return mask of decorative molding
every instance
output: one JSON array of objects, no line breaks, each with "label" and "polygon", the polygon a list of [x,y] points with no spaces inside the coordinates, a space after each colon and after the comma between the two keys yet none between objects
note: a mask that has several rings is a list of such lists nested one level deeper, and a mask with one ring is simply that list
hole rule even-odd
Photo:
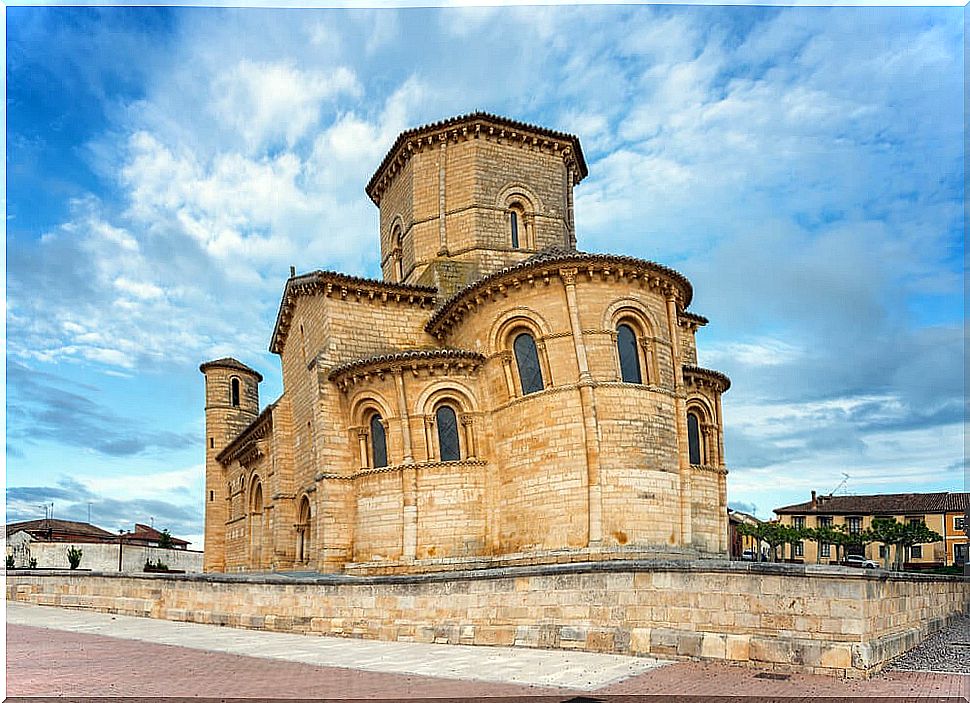
[{"label": "decorative molding", "polygon": [[704,465],[696,465],[692,464],[691,469],[696,472],[703,473],[711,473],[725,476],[729,473],[727,469],[723,467]]},{"label": "decorative molding", "polygon": [[479,138],[489,141],[498,141],[541,152],[560,156],[567,168],[573,173],[572,184],[578,183],[589,173],[578,137],[538,126],[520,122],[485,112],[476,112],[421,126],[404,132],[399,135],[364,190],[377,206],[393,180],[414,154],[436,146]]},{"label": "decorative molding", "polygon": [[474,374],[485,360],[485,356],[477,352],[459,349],[431,349],[427,350],[413,350],[355,360],[333,368],[327,378],[336,384],[341,391],[347,393],[355,384],[368,382],[375,378],[380,381],[395,373],[409,372],[416,377],[422,370],[429,375]]},{"label": "decorative molding", "polygon": [[488,460],[482,459],[463,459],[458,461],[431,461],[404,463],[375,468],[365,468],[359,469],[349,474],[341,474],[329,472],[317,474],[316,480],[335,480],[348,481],[375,474],[402,472],[406,469],[424,470],[442,467],[451,467],[458,468],[472,466],[484,466],[488,464]]},{"label": "decorative molding", "polygon": [[222,450],[214,458],[220,463],[227,466],[243,455],[251,452],[251,445],[258,441],[266,438],[272,434],[273,424],[273,410],[277,407],[278,400],[268,406],[242,431]]},{"label": "decorative molding", "polygon": [[561,278],[561,271],[568,273],[573,267],[577,270],[576,283],[584,276],[589,282],[596,279],[622,281],[673,296],[683,308],[689,305],[692,295],[692,286],[682,274],[661,264],[632,257],[586,253],[562,249],[538,254],[483,278],[458,291],[435,310],[425,327],[426,331],[442,341],[468,314],[476,311],[479,306],[497,299],[504,298],[521,287],[535,287],[540,284],[549,285],[552,280]]},{"label": "decorative molding", "polygon": [[690,365],[683,365],[682,367],[685,385],[701,388],[709,387],[717,393],[722,393],[728,390],[731,385],[730,379],[723,373],[713,370]]}]

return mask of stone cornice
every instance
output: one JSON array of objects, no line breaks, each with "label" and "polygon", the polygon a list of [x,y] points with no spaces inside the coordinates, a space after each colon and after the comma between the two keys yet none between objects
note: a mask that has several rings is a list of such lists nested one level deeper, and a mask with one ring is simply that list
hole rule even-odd
[{"label": "stone cornice", "polygon": [[278,400],[265,408],[255,420],[235,437],[215,458],[223,465],[227,465],[238,459],[243,464],[251,464],[262,456],[262,450],[257,446],[257,442],[265,438],[271,434],[273,426],[272,412],[278,404]]},{"label": "stone cornice", "polygon": [[475,112],[407,130],[398,136],[364,190],[375,204],[380,205],[381,197],[394,177],[415,152],[446,142],[477,138],[492,139],[503,139],[560,155],[568,167],[572,167],[574,184],[578,183],[589,174],[579,140],[576,136],[521,122],[484,112]]},{"label": "stone cornice", "polygon": [[239,361],[230,357],[222,358],[202,363],[198,369],[204,374],[211,368],[227,368],[244,372],[255,377],[259,383],[264,379],[260,373]]},{"label": "stone cornice", "polygon": [[723,373],[713,370],[685,364],[682,368],[685,382],[690,385],[701,387],[708,386],[712,388],[718,393],[722,393],[728,390],[731,385],[730,379]]},{"label": "stone cornice", "polygon": [[686,311],[681,311],[679,315],[679,320],[683,326],[691,328],[695,330],[700,327],[707,325],[709,321],[707,318],[701,315]]},{"label": "stone cornice", "polygon": [[440,467],[451,467],[455,468],[477,466],[484,466],[488,464],[488,459],[463,459],[449,462],[433,461],[410,463],[403,463],[375,468],[362,468],[348,474],[341,474],[329,472],[319,472],[313,479],[318,482],[325,480],[355,480],[361,477],[377,474],[388,473],[396,473],[408,469],[425,470]]},{"label": "stone cornice", "polygon": [[336,383],[341,390],[346,392],[351,386],[375,376],[383,379],[384,375],[403,370],[416,375],[423,369],[433,373],[440,369],[446,375],[454,370],[474,372],[485,360],[485,356],[477,352],[459,349],[428,349],[426,350],[412,350],[369,357],[352,361],[333,368],[328,375],[328,379]]},{"label": "stone cornice", "polygon": [[273,353],[281,354],[289,329],[293,310],[300,296],[318,295],[381,304],[398,304],[432,308],[435,304],[437,290],[432,287],[393,283],[357,277],[330,271],[317,271],[292,277],[286,283],[269,349]]},{"label": "stone cornice", "polygon": [[679,272],[657,263],[632,257],[604,254],[592,254],[575,251],[563,251],[550,254],[540,254],[490,275],[458,291],[435,311],[426,325],[425,330],[441,340],[452,327],[461,322],[466,313],[474,310],[481,304],[500,296],[506,296],[521,286],[547,285],[552,281],[560,278],[561,270],[574,270],[575,281],[593,280],[595,276],[612,277],[660,291],[669,291],[678,296],[682,307],[689,305],[692,295],[692,287],[688,280]]}]

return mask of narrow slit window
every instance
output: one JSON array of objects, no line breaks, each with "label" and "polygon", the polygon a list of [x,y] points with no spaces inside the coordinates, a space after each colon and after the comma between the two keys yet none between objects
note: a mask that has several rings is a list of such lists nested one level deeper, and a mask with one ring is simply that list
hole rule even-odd
[{"label": "narrow slit window", "polygon": [[376,414],[371,417],[370,426],[371,444],[374,468],[384,467],[388,465],[386,442],[386,436],[381,416]]},{"label": "narrow slit window", "polygon": [[230,402],[232,407],[239,407],[240,403],[240,382],[238,378],[232,377],[230,385]]},{"label": "narrow slit window", "polygon": [[435,416],[439,441],[440,461],[460,461],[460,447],[457,417],[455,411],[447,405],[442,405],[437,410]]},{"label": "narrow slit window", "polygon": [[539,362],[536,344],[532,336],[527,333],[520,333],[513,342],[513,348],[520,379],[522,395],[525,395],[543,390],[544,386],[541,369]]},{"label": "narrow slit window", "polygon": [[519,248],[518,214],[513,210],[509,213],[509,217],[511,233],[511,244],[512,248]]},{"label": "narrow slit window", "polygon": [[633,383],[638,384],[642,383],[638,349],[638,342],[636,334],[629,325],[621,324],[617,329],[617,344],[620,364],[621,378],[624,383]]},{"label": "narrow slit window", "polygon": [[695,413],[688,413],[687,418],[689,461],[691,465],[700,465],[702,452],[701,446],[700,427],[699,419]]}]

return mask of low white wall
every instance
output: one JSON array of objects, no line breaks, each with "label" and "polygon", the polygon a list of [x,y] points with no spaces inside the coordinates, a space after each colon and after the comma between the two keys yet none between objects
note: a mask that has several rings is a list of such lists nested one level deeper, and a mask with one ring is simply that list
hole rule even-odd
[{"label": "low white wall", "polygon": [[[190,572],[202,572],[203,553],[199,551],[157,548],[126,544],[122,546],[109,543],[61,543],[32,542],[20,546],[14,551],[16,567],[22,568],[28,565],[31,558],[36,559],[38,568],[69,568],[67,552],[70,547],[76,547],[83,552],[79,568],[95,571],[119,571],[119,547],[122,551],[120,572],[143,572],[146,559],[155,563],[161,560],[169,569]],[[8,555],[12,551],[8,545]]]}]

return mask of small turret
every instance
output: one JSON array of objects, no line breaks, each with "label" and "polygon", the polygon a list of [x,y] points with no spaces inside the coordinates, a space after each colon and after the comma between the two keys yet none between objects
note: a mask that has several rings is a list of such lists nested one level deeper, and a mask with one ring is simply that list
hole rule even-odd
[{"label": "small turret", "polygon": [[235,359],[223,358],[202,364],[199,368],[205,376],[205,426],[206,458],[204,571],[224,571],[226,503],[226,489],[222,466],[215,458],[238,434],[255,420],[259,412],[259,395],[258,384],[263,380],[261,374]]}]

